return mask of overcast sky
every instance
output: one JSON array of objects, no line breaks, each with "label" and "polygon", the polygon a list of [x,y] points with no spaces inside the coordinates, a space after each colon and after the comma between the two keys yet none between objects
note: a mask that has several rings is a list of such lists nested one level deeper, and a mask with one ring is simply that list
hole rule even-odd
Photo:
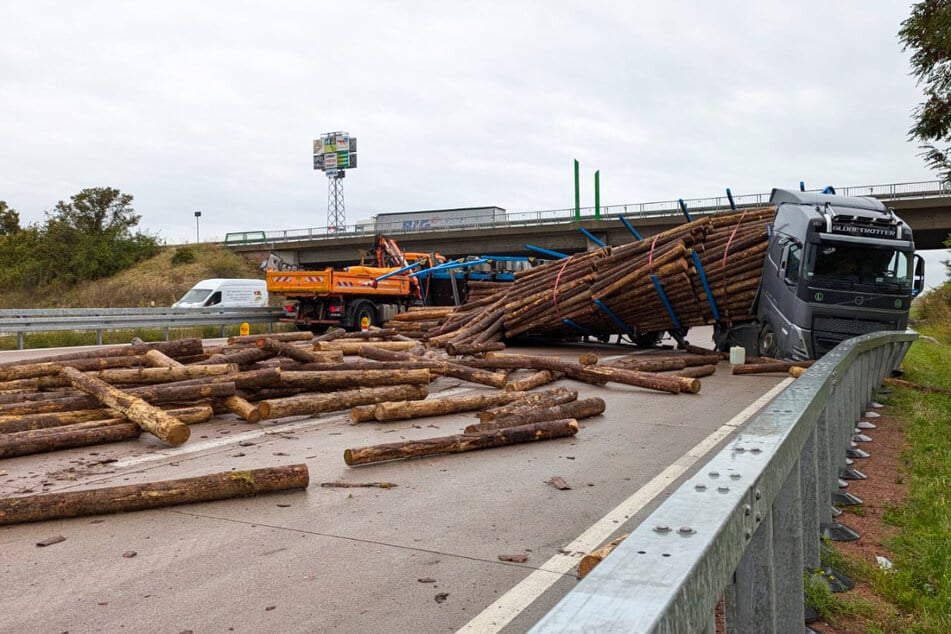
[{"label": "overcast sky", "polygon": [[935,179],[907,138],[912,111],[921,98],[896,34],[912,3],[862,1],[580,2],[312,1],[308,2],[170,1],[161,2],[4,0],[0,32],[0,198],[19,211],[22,224],[42,222],[44,211],[86,187],[112,186],[132,195],[142,229],[171,244],[195,240],[195,210],[201,210],[201,239],[222,239],[227,232],[326,226],[327,178],[312,169],[312,140],[325,131],[344,130],[359,139],[359,166],[344,181],[348,223],[383,212],[493,205],[515,212],[573,206],[572,158],[581,161],[583,205],[593,205],[593,172],[600,169],[602,205],[718,195],[728,186],[737,194],[765,192],[775,186],[871,185]]}]

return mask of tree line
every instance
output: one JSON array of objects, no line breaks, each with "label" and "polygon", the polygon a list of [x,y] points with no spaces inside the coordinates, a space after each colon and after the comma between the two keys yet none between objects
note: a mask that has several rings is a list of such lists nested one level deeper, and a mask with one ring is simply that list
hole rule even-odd
[{"label": "tree line", "polygon": [[156,254],[159,249],[158,239],[136,229],[140,218],[132,206],[133,196],[110,187],[85,188],[66,201],[59,201],[51,210],[46,211],[44,222],[21,226],[19,212],[0,199],[0,289],[32,290],[51,287],[68,287],[80,282],[108,277]]}]

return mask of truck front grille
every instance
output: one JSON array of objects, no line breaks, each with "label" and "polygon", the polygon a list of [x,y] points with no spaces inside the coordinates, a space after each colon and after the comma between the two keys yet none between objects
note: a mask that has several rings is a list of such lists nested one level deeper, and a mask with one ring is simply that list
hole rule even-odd
[{"label": "truck front grille", "polygon": [[817,357],[822,356],[841,342],[852,337],[879,331],[890,330],[896,330],[898,326],[897,322],[887,322],[829,317],[814,317],[813,322],[813,334],[815,353]]}]

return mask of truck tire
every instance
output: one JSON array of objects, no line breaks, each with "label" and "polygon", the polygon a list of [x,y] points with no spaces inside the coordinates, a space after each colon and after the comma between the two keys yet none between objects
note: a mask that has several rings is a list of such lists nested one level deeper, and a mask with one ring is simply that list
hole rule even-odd
[{"label": "truck tire", "polygon": [[376,325],[376,311],[374,305],[369,300],[360,300],[353,306],[352,311],[351,330],[356,331],[362,330],[361,322],[365,317],[368,321],[368,326],[372,326]]},{"label": "truck tire", "polygon": [[768,323],[765,323],[760,330],[757,342],[757,346],[758,356],[777,358],[778,352],[778,343],[776,334],[772,326]]}]

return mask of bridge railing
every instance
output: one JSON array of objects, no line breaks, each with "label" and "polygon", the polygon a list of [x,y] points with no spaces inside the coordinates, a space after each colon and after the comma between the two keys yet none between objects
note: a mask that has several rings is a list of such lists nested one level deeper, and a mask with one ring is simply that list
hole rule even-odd
[{"label": "bridge railing", "polygon": [[[234,237],[225,244],[232,245],[252,242],[256,243],[279,244],[335,237],[355,237],[374,233],[374,228],[364,224],[350,224],[343,226],[243,232],[228,235]],[[509,212],[492,219],[484,214],[453,218],[452,229],[482,229],[498,227],[530,226],[570,222],[575,219],[575,210],[571,208],[548,210]],[[843,187],[836,191],[842,195],[879,197],[884,199],[925,198],[951,195],[951,185],[941,180],[891,184]],[[675,216],[682,215],[678,200],[669,200],[605,206],[600,209],[601,220],[613,220],[622,216],[628,219]],[[729,197],[723,196],[687,199],[683,200],[691,214],[701,215],[730,209]],[[770,193],[734,195],[734,203],[739,207],[763,206],[769,203]],[[415,234],[423,232],[445,230],[446,226],[436,223],[426,226],[415,225],[409,228],[388,227],[385,232],[390,235]],[[581,220],[590,221],[595,219],[595,207],[587,206],[580,209]]]},{"label": "bridge railing", "polygon": [[102,332],[108,330],[161,328],[167,341],[170,328],[202,326],[223,326],[246,323],[274,323],[285,313],[281,307],[240,308],[209,307],[197,309],[171,308],[117,308],[111,309],[95,308],[57,309],[0,309],[0,335],[17,335],[17,349],[23,349],[25,333],[50,332],[71,330],[82,331],[95,331],[97,344],[102,346]]},{"label": "bridge railing", "polygon": [[715,609],[722,598],[727,631],[746,632],[802,631],[804,621],[803,572],[820,568],[820,535],[836,535],[845,528],[834,520],[832,502],[855,428],[880,380],[896,367],[917,335],[913,332],[869,334],[843,342],[786,389],[650,515],[622,543],[535,625],[531,632],[715,632]]}]

